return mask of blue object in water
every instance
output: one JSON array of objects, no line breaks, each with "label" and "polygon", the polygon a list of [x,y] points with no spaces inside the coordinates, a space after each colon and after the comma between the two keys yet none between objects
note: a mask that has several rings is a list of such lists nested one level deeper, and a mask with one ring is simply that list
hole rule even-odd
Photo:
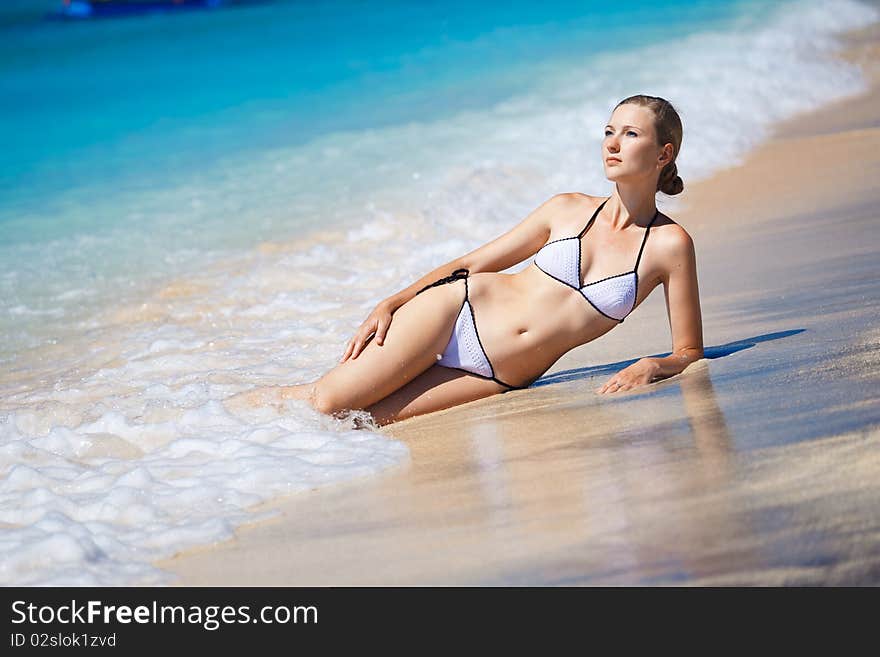
[{"label": "blue object in water", "polygon": [[63,18],[71,18],[75,19],[109,17],[190,9],[198,9],[215,8],[223,4],[225,0],[64,0],[63,5],[57,15]]}]

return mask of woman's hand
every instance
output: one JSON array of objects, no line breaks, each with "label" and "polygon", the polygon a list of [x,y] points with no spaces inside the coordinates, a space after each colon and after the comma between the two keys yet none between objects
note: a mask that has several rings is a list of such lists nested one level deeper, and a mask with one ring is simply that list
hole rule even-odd
[{"label": "woman's hand", "polygon": [[651,382],[659,372],[660,366],[654,359],[648,358],[643,358],[620,371],[613,376],[607,383],[597,390],[598,394],[612,393],[622,391],[630,390],[631,388],[646,384]]},{"label": "woman's hand", "polygon": [[375,308],[357,330],[353,338],[347,343],[345,352],[339,363],[343,362],[349,358],[355,359],[363,349],[372,334],[375,333],[375,339],[378,345],[382,345],[392,318],[393,311],[391,305],[382,300]]}]

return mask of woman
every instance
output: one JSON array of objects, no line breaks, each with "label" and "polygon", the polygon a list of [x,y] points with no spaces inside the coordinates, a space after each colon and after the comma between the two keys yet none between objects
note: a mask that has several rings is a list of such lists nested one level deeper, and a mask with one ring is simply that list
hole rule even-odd
[{"label": "woman", "polygon": [[[569,350],[593,340],[614,328],[660,284],[664,285],[674,353],[664,358],[643,358],[618,372],[597,391],[602,394],[624,391],[679,373],[704,355],[694,247],[688,232],[655,208],[656,191],[677,195],[684,188],[675,163],[681,145],[682,127],[677,113],[667,100],[637,94],[618,103],[605,130],[602,153],[606,177],[616,185],[611,197],[600,198],[578,193],[561,193],[549,199],[511,230],[479,248],[436,269],[403,290],[379,303],[349,341],[339,364],[315,382],[287,387],[267,387],[241,395],[252,403],[268,399],[302,398],[326,414],[365,408],[380,425],[525,387],[535,381]],[[534,263],[514,275],[498,273],[534,255]]]}]

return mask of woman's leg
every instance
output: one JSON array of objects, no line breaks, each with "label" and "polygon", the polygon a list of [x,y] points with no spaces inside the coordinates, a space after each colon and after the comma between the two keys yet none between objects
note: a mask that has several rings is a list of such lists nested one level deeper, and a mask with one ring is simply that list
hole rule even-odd
[{"label": "woman's leg", "polygon": [[314,406],[313,399],[315,382],[290,386],[265,386],[232,395],[221,401],[227,409],[233,411],[238,409],[274,405],[280,405],[284,399],[300,399],[305,400]]},{"label": "woman's leg", "polygon": [[294,386],[272,386],[257,389],[229,398],[230,406],[276,403],[283,399],[304,399],[320,412],[330,414],[345,410],[364,409],[384,398],[408,383],[436,363],[438,355],[442,353],[450,338],[465,295],[465,284],[462,279],[427,290],[414,297],[395,312],[382,346],[378,346],[371,338],[356,359],[351,358],[335,366],[317,381]]},{"label": "woman's leg", "polygon": [[[507,392],[507,388],[493,381],[482,378],[457,369],[444,367],[435,364],[393,393],[366,408],[379,426],[449,408],[497,394]],[[248,405],[260,405],[268,403],[277,403],[284,399],[304,399],[314,406],[314,391],[316,382],[291,386],[275,386],[262,388],[237,395]]]},{"label": "woman's leg", "polygon": [[465,284],[462,279],[427,290],[414,297],[395,312],[382,346],[377,345],[371,338],[356,359],[349,359],[337,365],[314,383],[312,405],[321,412],[331,414],[344,410],[363,409],[383,399],[434,365],[449,341],[465,295]]},{"label": "woman's leg", "polygon": [[507,391],[508,389],[494,381],[482,378],[457,369],[434,365],[411,381],[381,400],[366,408],[379,426],[405,419],[449,408]]}]

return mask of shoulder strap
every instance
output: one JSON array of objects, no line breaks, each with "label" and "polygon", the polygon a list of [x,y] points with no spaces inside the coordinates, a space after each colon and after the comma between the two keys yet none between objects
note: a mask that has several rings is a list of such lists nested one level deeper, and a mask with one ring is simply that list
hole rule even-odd
[{"label": "shoulder strap", "polygon": [[592,224],[598,214],[610,198],[610,197],[604,200],[593,214],[591,218],[583,229],[578,235],[578,238],[581,238],[586,232]]},{"label": "shoulder strap", "polygon": [[637,258],[635,266],[633,271],[637,271],[641,256],[651,227],[654,222],[659,214],[659,208],[655,213],[655,214],[651,221],[648,225],[646,229],[645,233]]}]

